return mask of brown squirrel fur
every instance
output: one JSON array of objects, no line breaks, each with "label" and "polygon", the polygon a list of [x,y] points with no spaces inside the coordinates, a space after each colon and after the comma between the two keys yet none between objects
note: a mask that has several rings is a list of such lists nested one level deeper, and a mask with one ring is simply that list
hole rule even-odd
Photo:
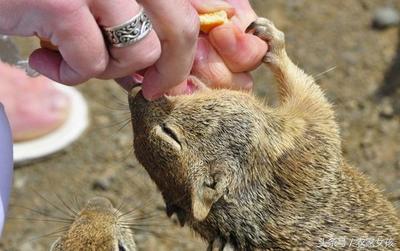
[{"label": "brown squirrel fur", "polygon": [[[129,97],[134,133],[135,154],[159,188],[166,203],[167,214],[177,213],[182,224],[186,223],[210,243],[209,249],[215,248],[214,242],[229,244],[236,250],[289,250],[344,249],[348,250],[360,248],[360,240],[372,237],[375,246],[379,240],[389,241],[388,246],[380,245],[369,249],[384,250],[400,250],[400,225],[393,206],[386,200],[379,190],[360,173],[343,159],[339,131],[331,105],[313,79],[292,63],[285,51],[284,34],[275,28],[269,20],[260,18],[248,28],[269,44],[269,50],[263,60],[273,72],[277,80],[281,103],[278,107],[267,107],[250,94],[231,90],[203,90],[191,95],[165,97],[153,102],[146,101],[140,93]],[[344,246],[330,246],[326,243],[333,238],[344,240]],[[216,249],[223,249],[225,244],[220,244]],[[199,80],[193,80],[201,87]]]},{"label": "brown squirrel fur", "polygon": [[85,206],[75,217],[65,232],[51,246],[50,251],[103,251],[136,251],[136,245],[133,232],[123,220],[124,216],[118,209],[114,208],[110,201],[108,199],[101,197],[94,197],[89,200]]}]

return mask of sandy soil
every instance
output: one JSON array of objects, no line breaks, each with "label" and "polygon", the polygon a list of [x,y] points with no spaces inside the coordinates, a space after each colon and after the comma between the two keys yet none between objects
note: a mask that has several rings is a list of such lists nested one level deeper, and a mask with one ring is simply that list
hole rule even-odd
[{"label": "sandy soil", "polygon": [[[270,18],[286,33],[288,53],[297,64],[316,77],[329,98],[335,104],[343,138],[343,151],[350,163],[356,165],[384,190],[387,195],[400,211],[400,32],[398,28],[379,31],[371,29],[371,21],[375,9],[384,4],[392,4],[400,10],[400,1],[361,0],[339,1],[291,0],[258,0],[253,2],[259,14]],[[116,205],[123,203],[122,211],[135,209],[150,218],[136,232],[138,250],[205,250],[206,245],[187,228],[180,228],[176,221],[168,220],[164,213],[164,205],[156,188],[133,156],[131,127],[128,121],[129,117],[125,93],[113,82],[92,81],[79,87],[88,100],[91,112],[91,126],[77,142],[60,153],[35,163],[16,167],[10,211],[3,238],[0,242],[0,250],[47,250],[56,237],[48,233],[56,233],[62,225],[34,212],[38,210],[46,215],[61,216],[65,207],[58,197],[72,207],[79,208],[88,198],[98,195],[109,197]],[[274,100],[273,80],[267,70],[261,69],[255,73],[257,95]],[[37,45],[30,41],[17,39],[27,53]],[[337,67],[327,73],[319,75],[332,67]]]}]

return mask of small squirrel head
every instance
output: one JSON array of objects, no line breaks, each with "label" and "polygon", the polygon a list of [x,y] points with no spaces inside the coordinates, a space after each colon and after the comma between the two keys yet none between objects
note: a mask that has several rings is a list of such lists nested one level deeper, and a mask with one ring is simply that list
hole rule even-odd
[{"label": "small squirrel head", "polygon": [[101,197],[94,197],[88,201],[84,208],[79,212],[74,221],[63,235],[54,242],[49,251],[61,251],[84,250],[101,250],[130,251],[136,251],[136,245],[133,236],[133,232],[122,224],[119,211],[115,209],[108,199]]}]

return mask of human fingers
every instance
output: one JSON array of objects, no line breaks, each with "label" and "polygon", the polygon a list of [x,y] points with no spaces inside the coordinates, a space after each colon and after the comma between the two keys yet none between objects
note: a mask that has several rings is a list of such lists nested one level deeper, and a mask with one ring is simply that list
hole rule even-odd
[{"label": "human fingers", "polygon": [[[109,51],[111,57],[106,69],[100,77],[106,79],[123,77],[137,71],[145,68],[155,63],[161,55],[161,44],[154,30],[151,30],[144,38],[134,43],[121,48],[110,46]],[[107,0],[95,0],[91,5],[92,11],[97,20],[98,24],[102,27],[112,27],[123,24],[130,20],[141,13],[142,8],[136,1],[128,0],[115,0],[111,1]],[[141,29],[143,26],[137,26],[136,29]]]},{"label": "human fingers", "polygon": [[145,68],[144,70],[140,71],[124,77],[114,79],[122,88],[129,92],[136,86],[139,85],[141,85],[143,81],[143,76],[146,70]]},{"label": "human fingers", "polygon": [[[208,38],[214,48],[219,54],[210,56],[216,58],[220,57],[223,58],[215,61],[223,61],[230,71],[238,73],[250,71],[257,67],[260,63],[267,50],[267,44],[255,36],[249,34],[245,34],[244,30],[247,24],[254,20],[256,16],[248,1],[238,0],[230,0],[222,2],[215,0],[202,1],[198,0],[191,0],[199,13],[206,12],[210,12],[223,9],[224,11],[231,9],[232,7],[236,8],[234,12],[235,15],[231,17],[231,22],[212,29],[208,35]],[[213,76],[220,75],[222,74],[206,74],[204,75]],[[225,71],[227,78],[229,79],[228,71]],[[198,69],[198,65],[204,65],[200,63],[194,67]],[[207,69],[206,64],[202,68]],[[215,81],[218,82],[227,82],[225,81]],[[219,66],[220,70],[223,67]],[[212,52],[214,50],[207,50]]]},{"label": "human fingers", "polygon": [[259,66],[268,49],[268,44],[252,34],[247,34],[242,31],[235,25],[231,23],[228,23],[212,29],[209,34],[209,39],[211,43],[228,67],[233,72],[237,72],[250,71]]},{"label": "human fingers", "polygon": [[206,83],[206,85],[212,88],[227,88],[232,89],[251,90],[253,82],[251,77],[248,72],[233,73],[227,66],[218,54],[213,47],[205,37],[199,37],[195,60],[193,66],[192,70],[192,74],[196,76]]},{"label": "human fingers", "polygon": [[157,62],[146,71],[142,87],[142,93],[148,99],[155,99],[163,95],[169,89],[184,81],[188,76],[190,72],[194,58],[197,38],[199,30],[199,21],[197,13],[188,0],[161,0],[157,1],[151,0],[142,0],[141,2],[148,12],[152,20],[154,28],[161,42],[162,52],[160,57]]},{"label": "human fingers", "polygon": [[[244,33],[244,29],[257,17],[256,14],[247,0],[228,0],[224,3],[235,8],[235,15],[231,19],[232,22],[222,25],[211,30],[208,37],[211,43],[231,71],[236,72],[250,71],[257,67],[260,63],[267,50],[267,44],[254,35]],[[219,1],[204,1],[203,8],[208,8],[208,12],[212,9],[210,2],[217,2]],[[217,6],[223,6],[223,4],[214,4]],[[198,9],[199,4],[195,5]],[[200,0],[191,0],[195,2]],[[208,5],[204,3],[209,3]]]},{"label": "human fingers", "polygon": [[[59,51],[55,52],[47,49],[39,49],[33,52],[30,56],[29,62],[32,68],[44,75],[58,82],[66,84],[75,84],[83,82],[103,72],[107,65],[108,59],[108,53],[100,30],[87,5],[83,5],[72,11],[67,11],[64,13],[58,13],[54,12],[48,15],[47,19],[48,23],[45,31],[37,35],[51,41],[51,43],[57,46]],[[63,20],[62,22],[57,20]]]}]

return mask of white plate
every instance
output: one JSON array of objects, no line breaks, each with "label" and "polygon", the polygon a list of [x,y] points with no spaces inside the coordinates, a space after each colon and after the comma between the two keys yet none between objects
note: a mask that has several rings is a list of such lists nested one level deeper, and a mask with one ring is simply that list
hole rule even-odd
[{"label": "white plate", "polygon": [[56,87],[66,94],[69,97],[71,105],[68,117],[64,124],[52,132],[36,139],[22,142],[14,143],[13,147],[14,155],[14,162],[17,163],[25,162],[52,154],[66,147],[78,138],[85,130],[89,124],[87,103],[82,95],[77,89],[57,83]]}]

